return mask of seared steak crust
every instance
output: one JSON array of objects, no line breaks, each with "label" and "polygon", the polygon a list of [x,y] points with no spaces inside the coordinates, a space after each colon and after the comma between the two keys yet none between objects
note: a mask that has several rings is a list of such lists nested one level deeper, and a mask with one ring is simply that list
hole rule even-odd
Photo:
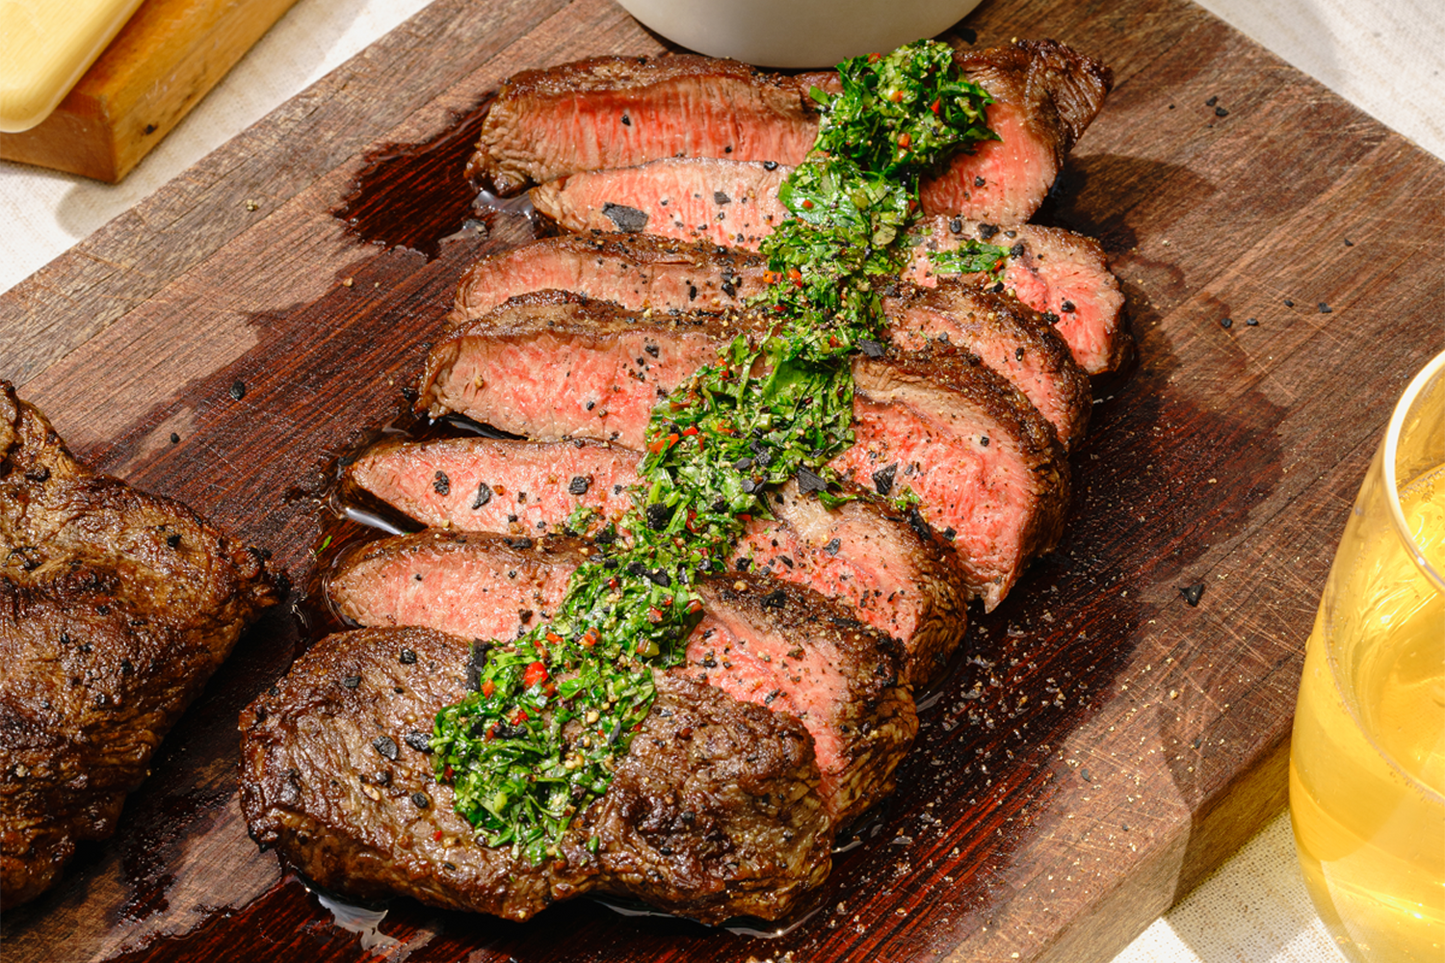
[{"label": "seared steak crust", "polygon": [[113,832],[125,795],[142,782],[158,743],[230,651],[247,623],[279,597],[278,586],[259,553],[233,543],[180,503],[138,491],[113,478],[92,473],[73,459],[43,416],[0,381],[0,665],[0,827],[0,899],[9,907],[34,897],[52,884],[80,841],[104,839]]},{"label": "seared steak crust", "polygon": [[[820,796],[837,824],[845,824],[892,790],[894,770],[916,735],[917,721],[911,696],[899,680],[902,653],[897,642],[869,629],[815,592],[755,575],[734,573],[699,580],[706,608],[703,620],[688,639],[686,673],[742,699],[798,716],[813,736],[821,775]],[[340,564],[326,586],[342,617],[367,626],[419,625],[472,638],[508,640],[551,616],[587,546],[563,538],[537,542],[488,534],[427,531],[370,542]]]},{"label": "seared steak crust", "polygon": [[[912,527],[878,496],[853,488],[854,499],[831,510],[790,482],[769,498],[774,520],[752,518],[730,564],[808,586],[853,608],[865,623],[900,640],[905,652],[904,681],[925,685],[942,667],[966,634],[968,594],[951,547],[937,534]],[[636,451],[588,442],[531,442],[468,437],[417,442],[383,441],[359,455],[347,470],[346,480],[428,527],[501,533],[522,537],[559,531],[579,505],[596,509],[604,521],[616,521],[631,505],[640,456]]]},{"label": "seared steak crust", "polygon": [[242,713],[241,805],[252,834],[263,846],[272,846],[314,883],[364,899],[404,894],[436,906],[525,920],[555,901],[589,892],[636,896],[660,908],[714,923],[736,915],[783,917],[828,874],[833,829],[817,794],[818,774],[809,736],[797,720],[734,700],[721,691],[674,674],[658,674],[655,706],[617,766],[609,791],[581,814],[561,840],[558,857],[535,866],[505,849],[481,846],[454,808],[450,788],[435,782],[424,742],[438,710],[464,697],[470,640],[423,628],[358,630],[326,637],[295,663],[286,677]]}]

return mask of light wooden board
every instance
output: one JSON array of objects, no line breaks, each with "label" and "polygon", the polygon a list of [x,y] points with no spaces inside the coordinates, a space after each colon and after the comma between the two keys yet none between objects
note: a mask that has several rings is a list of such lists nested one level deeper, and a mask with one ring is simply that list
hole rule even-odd
[{"label": "light wooden board", "polygon": [[120,181],[212,88],[293,4],[296,0],[146,0],[48,118],[26,132],[0,135],[0,159],[27,163],[113,183]]}]

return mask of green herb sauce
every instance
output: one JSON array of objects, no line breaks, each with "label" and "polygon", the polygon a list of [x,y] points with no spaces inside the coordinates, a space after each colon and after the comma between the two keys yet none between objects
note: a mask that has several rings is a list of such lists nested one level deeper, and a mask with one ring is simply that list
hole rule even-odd
[{"label": "green herb sauce", "polygon": [[[574,816],[607,790],[614,765],[647,715],[655,695],[652,670],[681,664],[686,639],[702,616],[702,602],[692,583],[698,573],[721,571],[750,517],[768,517],[764,491],[796,477],[804,490],[829,498],[826,462],[851,442],[853,387],[848,356],[883,333],[878,284],[906,266],[909,224],[917,212],[919,178],[944,166],[952,153],[995,135],[984,125],[988,94],[962,78],[948,45],[924,40],[883,56],[858,57],[839,65],[842,92],[835,98],[813,89],[823,117],[813,153],[785,181],[779,197],[793,216],[763,242],[770,286],[750,307],[778,320],[767,336],[740,336],[653,411],[635,504],[621,522],[598,533],[595,552],[579,567],[554,618],[513,642],[476,645],[476,691],[438,714],[432,739],[437,777],[454,788],[455,805],[488,846],[508,846],[534,863],[550,855]],[[955,259],[992,268],[1006,253],[1002,249],[975,242]],[[592,521],[584,510],[570,520],[573,530],[586,531]]]}]

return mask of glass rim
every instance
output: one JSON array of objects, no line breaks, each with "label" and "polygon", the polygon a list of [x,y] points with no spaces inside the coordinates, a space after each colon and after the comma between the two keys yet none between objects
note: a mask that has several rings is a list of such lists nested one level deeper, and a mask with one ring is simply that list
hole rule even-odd
[{"label": "glass rim", "polygon": [[1400,492],[1396,468],[1398,445],[1405,421],[1416,401],[1428,385],[1438,377],[1445,377],[1445,351],[1442,351],[1423,367],[1411,380],[1397,402],[1387,428],[1382,456],[1384,477],[1388,495],[1387,502],[1392,523],[1398,536],[1410,555],[1413,562],[1438,593],[1445,594],[1445,575],[1438,571],[1425,554],[1415,536],[1407,526],[1400,500]]}]

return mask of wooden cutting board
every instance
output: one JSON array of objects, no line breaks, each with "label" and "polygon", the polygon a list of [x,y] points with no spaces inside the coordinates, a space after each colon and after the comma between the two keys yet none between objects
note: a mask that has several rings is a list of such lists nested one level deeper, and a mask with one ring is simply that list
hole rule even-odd
[{"label": "wooden cutting board", "polygon": [[0,133],[0,159],[28,163],[116,184],[163,139],[296,1],[292,0],[145,0],[49,117],[31,129],[18,133]]},{"label": "wooden cutting board", "polygon": [[[955,37],[983,45],[1049,35],[1109,59],[1118,87],[1072,158],[1045,216],[1101,238],[1126,291],[1141,361],[1129,379],[1100,386],[1089,438],[1075,456],[1075,517],[1062,547],[1038,562],[1000,610],[975,620],[965,658],[924,704],[920,741],[901,771],[899,792],[837,863],[817,913],[778,939],[617,912],[589,900],[560,905],[527,925],[392,902],[376,943],[336,924],[317,898],[249,841],[235,803],[236,712],[293,658],[302,634],[290,612],[277,612],[252,631],[163,748],[150,781],[129,803],[115,840],[87,850],[48,897],[4,913],[1,936],[9,962],[63,959],[356,961],[373,946],[393,960],[960,960],[1105,961],[1285,805],[1288,731],[1304,640],[1349,505],[1398,390],[1445,341],[1437,306],[1445,292],[1443,166],[1184,0],[1120,0],[1107,4],[989,0]],[[499,218],[488,232],[461,229],[468,194],[459,169],[483,95],[513,70],[606,52],[656,52],[659,43],[606,0],[441,0],[0,300],[0,372],[43,408],[81,456],[142,486],[178,496],[276,554],[301,582],[308,573],[326,475],[335,455],[396,412],[463,268],[479,252],[519,241],[527,225]],[[1197,606],[1179,590],[1203,585]]]}]

